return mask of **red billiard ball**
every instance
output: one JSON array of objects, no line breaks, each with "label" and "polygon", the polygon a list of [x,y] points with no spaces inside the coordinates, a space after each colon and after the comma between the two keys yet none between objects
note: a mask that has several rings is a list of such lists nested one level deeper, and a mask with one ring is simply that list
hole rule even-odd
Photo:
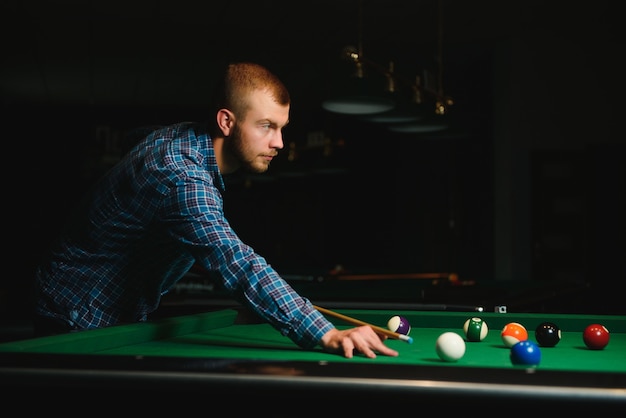
[{"label": "red billiard ball", "polygon": [[524,341],[528,339],[528,334],[526,328],[521,324],[516,322],[512,322],[505,325],[501,332],[501,337],[504,344],[509,348],[521,341]]},{"label": "red billiard ball", "polygon": [[600,350],[604,348],[608,345],[610,337],[610,333],[606,327],[600,324],[591,324],[586,327],[583,333],[583,340],[586,346],[590,349],[596,350]]},{"label": "red billiard ball", "polygon": [[551,322],[543,322],[537,326],[535,330],[535,338],[537,342],[540,346],[547,347],[554,347],[560,341],[561,337],[561,331],[559,327],[555,324]]},{"label": "red billiard ball", "polygon": [[516,365],[537,366],[540,362],[541,358],[541,352],[539,346],[530,340],[525,340],[519,342],[515,344],[511,347],[510,355],[510,359],[513,364]]}]

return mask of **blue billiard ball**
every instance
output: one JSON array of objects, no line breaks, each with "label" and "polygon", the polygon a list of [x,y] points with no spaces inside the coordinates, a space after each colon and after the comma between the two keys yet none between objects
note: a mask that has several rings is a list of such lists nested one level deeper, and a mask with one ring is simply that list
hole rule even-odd
[{"label": "blue billiard ball", "polygon": [[539,346],[534,342],[530,340],[525,340],[517,343],[512,346],[510,350],[510,360],[514,365],[518,365],[535,366],[539,364],[541,359],[541,352]]}]

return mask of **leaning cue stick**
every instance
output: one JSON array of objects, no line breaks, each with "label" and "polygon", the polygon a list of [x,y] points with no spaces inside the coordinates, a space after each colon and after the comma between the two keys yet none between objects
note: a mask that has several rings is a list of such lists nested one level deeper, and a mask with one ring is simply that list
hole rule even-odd
[{"label": "leaning cue stick", "polygon": [[348,323],[355,325],[363,325],[371,327],[376,333],[384,335],[391,338],[405,341],[409,343],[413,343],[413,338],[407,335],[395,332],[348,316],[314,305],[313,305],[315,309],[324,314],[335,318],[340,319]]},{"label": "leaning cue stick", "polygon": [[446,279],[455,278],[454,273],[403,273],[401,274],[337,274],[336,276],[338,280],[374,280],[397,279]]}]

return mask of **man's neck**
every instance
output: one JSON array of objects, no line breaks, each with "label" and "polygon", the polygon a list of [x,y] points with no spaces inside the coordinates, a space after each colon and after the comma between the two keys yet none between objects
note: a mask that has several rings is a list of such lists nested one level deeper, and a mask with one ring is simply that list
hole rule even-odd
[{"label": "man's neck", "polygon": [[221,174],[230,174],[236,171],[240,167],[240,163],[228,152],[224,146],[225,137],[218,137],[213,139],[213,146],[218,167]]}]

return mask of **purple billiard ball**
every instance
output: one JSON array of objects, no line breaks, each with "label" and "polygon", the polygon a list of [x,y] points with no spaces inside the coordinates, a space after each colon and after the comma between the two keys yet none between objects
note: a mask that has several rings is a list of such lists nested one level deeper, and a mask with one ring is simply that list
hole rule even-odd
[{"label": "purple billiard ball", "polygon": [[391,317],[388,321],[387,325],[388,329],[392,331],[400,334],[409,335],[411,328],[409,321],[404,317],[397,315]]},{"label": "purple billiard ball", "polygon": [[539,346],[534,342],[530,340],[525,340],[517,343],[512,346],[510,350],[510,358],[511,362],[515,365],[536,366],[540,363],[541,357],[541,352]]}]

